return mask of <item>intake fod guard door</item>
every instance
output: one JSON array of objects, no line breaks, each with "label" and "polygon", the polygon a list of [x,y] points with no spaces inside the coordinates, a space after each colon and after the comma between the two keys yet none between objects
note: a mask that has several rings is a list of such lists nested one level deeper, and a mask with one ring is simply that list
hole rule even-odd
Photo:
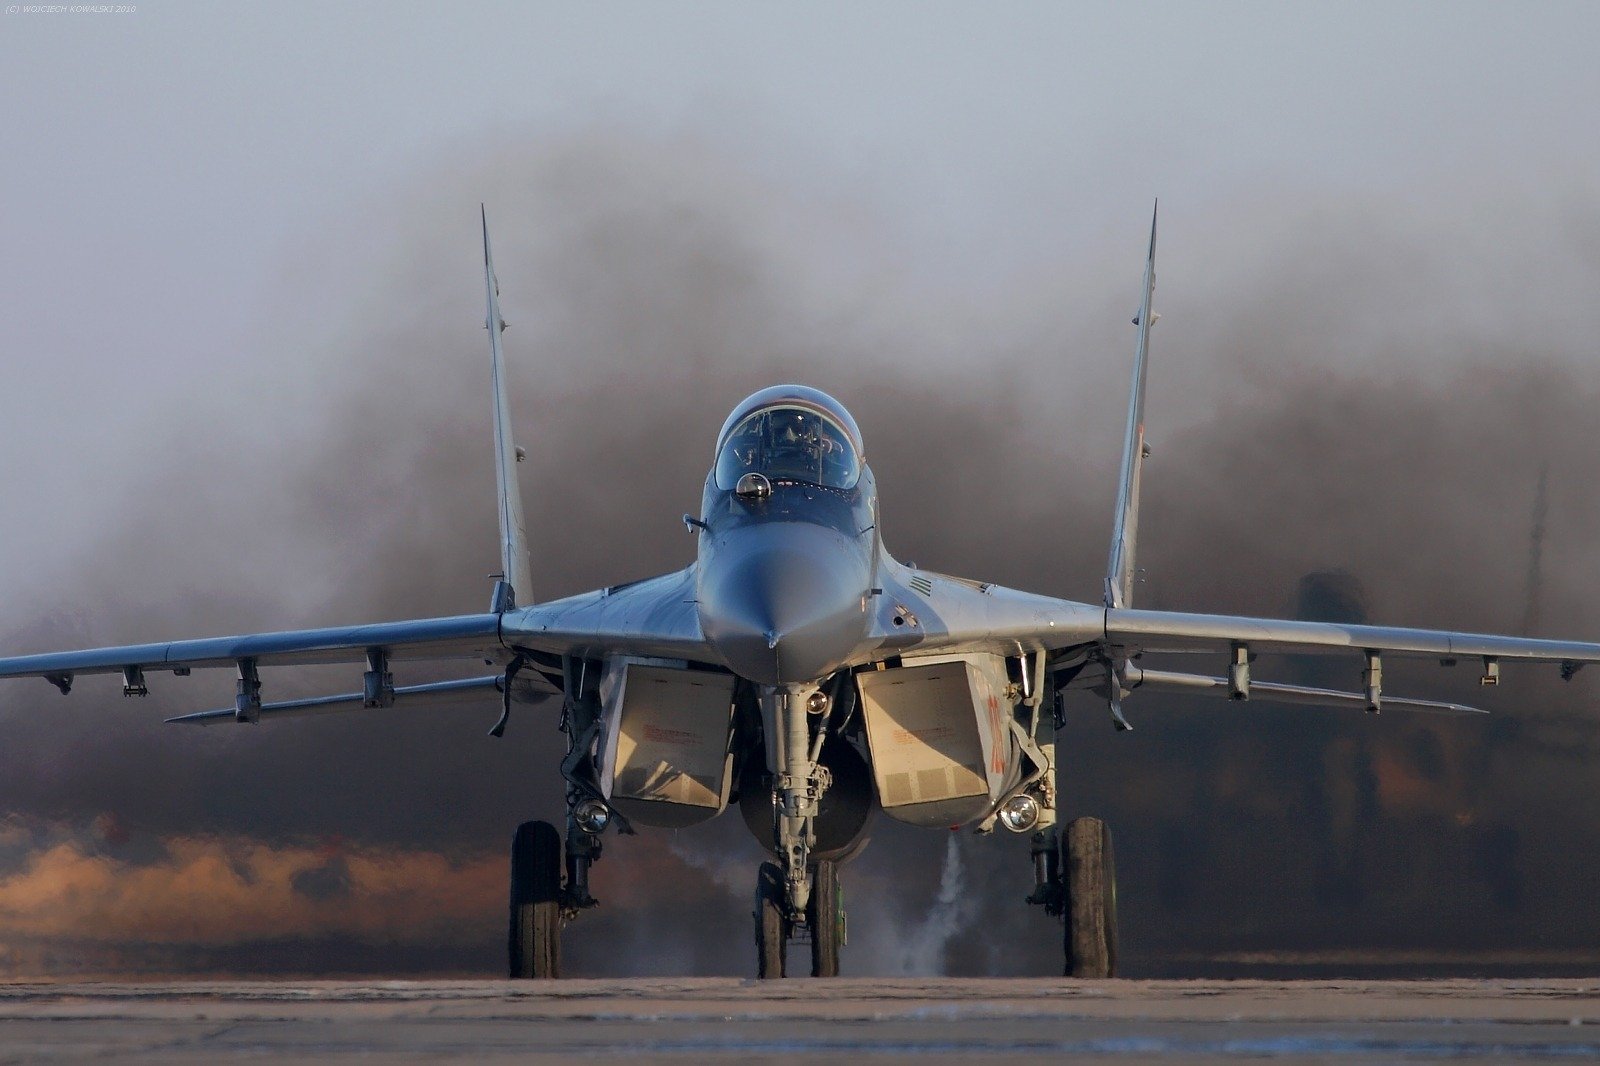
[{"label": "intake fod guard door", "polygon": [[924,827],[951,827],[978,820],[990,811],[1012,768],[1007,720],[1012,711],[1005,694],[1004,660],[994,655],[970,655],[857,674],[880,803],[888,817]]},{"label": "intake fod guard door", "polygon": [[732,675],[645,663],[625,658],[608,660],[600,689],[606,724],[604,747],[600,759],[602,789],[615,807],[629,820],[645,825],[669,828],[689,826],[713,817],[727,806],[731,784]]}]

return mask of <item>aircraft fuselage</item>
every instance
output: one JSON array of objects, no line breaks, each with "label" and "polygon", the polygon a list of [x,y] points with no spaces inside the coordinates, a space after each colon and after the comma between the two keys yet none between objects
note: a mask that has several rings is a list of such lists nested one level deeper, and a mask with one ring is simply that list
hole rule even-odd
[{"label": "aircraft fuselage", "polygon": [[880,543],[874,519],[875,489],[870,471],[864,470],[854,490],[840,490],[793,482],[776,482],[761,496],[719,489],[713,476],[706,483],[697,572],[697,598],[703,632],[733,672],[757,684],[784,685],[820,680],[853,661],[864,650],[879,561]]}]

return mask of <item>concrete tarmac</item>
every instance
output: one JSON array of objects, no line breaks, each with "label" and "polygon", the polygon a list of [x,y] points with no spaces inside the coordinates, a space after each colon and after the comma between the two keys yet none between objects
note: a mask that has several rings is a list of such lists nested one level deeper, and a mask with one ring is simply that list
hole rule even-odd
[{"label": "concrete tarmac", "polygon": [[707,978],[528,982],[483,981],[128,984],[15,984],[0,987],[0,1062],[102,1061],[196,1063],[238,1058],[381,1062],[796,1062],[829,1058],[958,1064],[1034,1061],[1043,1056],[1126,1063],[1260,1058],[1302,1062],[1491,1061],[1600,1057],[1600,980],[1256,981],[1084,981],[914,978],[761,981]]}]

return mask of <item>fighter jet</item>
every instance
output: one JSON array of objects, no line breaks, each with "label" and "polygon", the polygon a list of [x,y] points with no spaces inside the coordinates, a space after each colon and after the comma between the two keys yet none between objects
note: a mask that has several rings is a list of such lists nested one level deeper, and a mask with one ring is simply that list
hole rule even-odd
[{"label": "fighter jet", "polygon": [[[682,516],[697,545],[695,561],[674,573],[538,604],[511,428],[496,274],[483,221],[501,565],[484,613],[0,658],[0,677],[43,677],[66,695],[81,675],[120,675],[124,695],[145,696],[151,675],[220,667],[237,671],[235,705],[171,719],[203,726],[484,698],[499,701],[498,737],[518,704],[540,705],[565,733],[566,753],[541,769],[565,780],[566,824],[529,821],[515,831],[510,861],[509,972],[515,978],[559,977],[563,929],[596,903],[588,879],[608,834],[692,825],[737,807],[769,857],[755,876],[753,919],[760,977],[786,976],[791,945],[809,945],[811,975],[837,975],[844,930],[838,868],[858,851],[875,814],[939,831],[962,826],[1031,834],[1036,904],[1061,921],[1064,973],[1087,978],[1114,975],[1118,948],[1112,836],[1095,817],[1057,826],[1055,732],[1063,723],[1063,693],[1081,687],[1100,694],[1116,729],[1130,729],[1123,702],[1142,690],[1208,693],[1223,698],[1468,715],[1484,713],[1466,705],[1389,696],[1383,686],[1385,656],[1472,663],[1493,686],[1504,662],[1558,663],[1565,678],[1600,656],[1600,644],[1426,630],[1135,609],[1135,552],[1145,441],[1145,397],[1155,281],[1156,224],[1153,216],[1136,326],[1131,388],[1105,581],[1099,602],[1077,602],[919,569],[889,555],[880,535],[878,494],[863,432],[841,402],[812,387],[778,384],[739,401],[714,437],[699,512]],[[306,664],[352,664],[362,672],[360,692],[272,703],[263,698],[263,671]],[[1303,687],[1253,677],[1259,653],[1340,655],[1351,662],[1351,691]],[[463,680],[397,686],[393,669],[402,662],[479,659],[489,672]],[[1145,654],[1172,651],[1215,665],[1216,674],[1147,669]]]}]

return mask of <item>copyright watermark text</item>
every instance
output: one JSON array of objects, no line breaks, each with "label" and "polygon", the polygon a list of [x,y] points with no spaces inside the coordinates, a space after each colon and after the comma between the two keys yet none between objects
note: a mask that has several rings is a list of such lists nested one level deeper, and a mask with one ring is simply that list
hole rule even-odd
[{"label": "copyright watermark text", "polygon": [[7,4],[4,11],[8,15],[76,14],[137,14],[137,5],[133,4]]}]

